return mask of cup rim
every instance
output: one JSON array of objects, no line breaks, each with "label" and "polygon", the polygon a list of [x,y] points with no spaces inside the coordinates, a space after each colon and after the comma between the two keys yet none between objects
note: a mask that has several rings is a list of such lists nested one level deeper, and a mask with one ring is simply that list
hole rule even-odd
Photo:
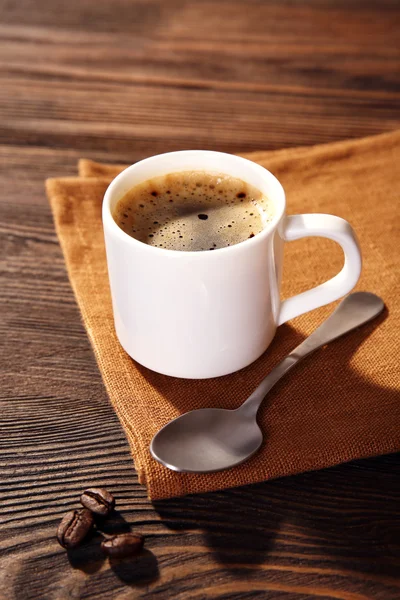
[{"label": "cup rim", "polygon": [[[284,189],[279,180],[269,170],[257,163],[241,156],[223,152],[206,150],[179,150],[150,156],[135,163],[129,166],[116,176],[109,185],[104,196],[102,206],[102,213],[103,227],[110,227],[112,233],[118,237],[122,242],[130,244],[132,247],[145,248],[149,251],[160,253],[160,256],[188,257],[188,255],[192,257],[219,256],[224,252],[230,252],[239,251],[244,245],[257,244],[266,238],[275,229],[285,213],[286,203],[286,197]],[[113,218],[110,207],[114,191],[120,182],[126,177],[128,172],[134,170],[141,164],[145,163],[157,162],[158,159],[174,155],[174,156],[194,154],[199,154],[197,153],[221,156],[226,156],[235,161],[247,163],[248,167],[273,181],[281,196],[278,206],[273,218],[261,231],[252,237],[231,246],[210,250],[199,251],[191,250],[186,251],[163,248],[149,245],[129,235],[121,229]]]}]

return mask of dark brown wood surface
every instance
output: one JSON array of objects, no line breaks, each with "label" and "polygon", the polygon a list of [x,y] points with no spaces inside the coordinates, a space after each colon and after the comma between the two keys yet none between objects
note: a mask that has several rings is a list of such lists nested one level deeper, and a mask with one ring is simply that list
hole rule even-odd
[{"label": "dark brown wood surface", "polygon": [[[400,598],[400,458],[394,455],[240,489],[153,504],[136,478],[125,437],[108,400],[70,287],[42,185],[47,176],[74,174],[78,157],[129,162],[163,151],[187,148],[207,148],[235,152],[318,143],[388,131],[400,127],[400,3],[396,0],[196,0],[84,0],[68,2],[44,0],[0,0],[0,10],[1,296],[1,345],[0,598],[11,599],[143,598],[180,599],[281,599],[394,600]],[[79,494],[88,484],[108,487],[117,497],[118,511],[106,525],[107,532],[138,530],[147,535],[147,550],[137,561],[108,562],[101,557],[98,537],[69,556],[55,541],[55,529],[64,512],[78,505]]]}]

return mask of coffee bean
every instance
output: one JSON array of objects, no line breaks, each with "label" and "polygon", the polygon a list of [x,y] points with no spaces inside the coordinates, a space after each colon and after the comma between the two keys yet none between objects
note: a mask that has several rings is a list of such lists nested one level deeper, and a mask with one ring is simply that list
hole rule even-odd
[{"label": "coffee bean", "polygon": [[73,510],[67,513],[63,518],[57,530],[57,539],[61,546],[68,549],[78,546],[84,539],[92,528],[94,523],[94,517],[90,510],[85,508],[78,510]]},{"label": "coffee bean", "polygon": [[106,490],[102,488],[91,488],[86,490],[85,490],[81,496],[80,501],[82,505],[90,510],[94,513],[103,516],[107,516],[113,509],[115,505],[115,500],[111,493]]},{"label": "coffee bean", "polygon": [[101,547],[104,553],[108,556],[114,558],[120,558],[129,556],[133,556],[139,553],[143,546],[145,537],[140,534],[127,533],[123,534],[115,535],[103,541]]}]

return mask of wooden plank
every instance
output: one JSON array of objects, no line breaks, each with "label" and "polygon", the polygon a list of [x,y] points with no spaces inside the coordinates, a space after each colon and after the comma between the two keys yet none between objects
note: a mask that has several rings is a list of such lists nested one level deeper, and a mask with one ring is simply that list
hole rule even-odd
[{"label": "wooden plank", "polygon": [[[362,2],[358,0],[252,1],[124,0],[63,3],[2,0],[0,15],[0,162],[0,245],[1,290],[0,399],[0,599],[130,598],[236,598],[297,599],[321,598],[394,600],[400,597],[399,485],[400,457],[390,456],[240,489],[151,504],[137,481],[125,437],[108,400],[70,288],[43,186],[45,177],[74,174],[79,156],[114,162],[132,162],[150,154],[187,147],[220,149],[233,152],[317,143],[387,131],[399,126],[400,83],[398,27],[400,8],[397,0]],[[64,512],[78,505],[79,493],[88,485],[104,485],[116,495],[118,511],[106,525],[106,533],[130,529],[145,532],[147,550],[138,561],[110,563],[100,555],[99,534],[70,557],[55,541],[55,528]]]}]

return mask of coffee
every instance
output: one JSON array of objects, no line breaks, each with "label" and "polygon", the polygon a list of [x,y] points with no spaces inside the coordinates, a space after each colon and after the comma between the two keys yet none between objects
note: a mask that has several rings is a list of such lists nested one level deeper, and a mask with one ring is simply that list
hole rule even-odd
[{"label": "coffee", "polygon": [[112,558],[121,558],[129,556],[133,556],[139,553],[143,547],[144,543],[144,537],[140,534],[127,533],[123,534],[116,534],[102,541],[101,548],[106,555]]},{"label": "coffee", "polygon": [[63,518],[58,527],[57,534],[58,543],[65,548],[71,549],[76,547],[82,543],[93,527],[94,523],[94,518],[92,512],[86,508],[81,508],[83,509],[69,511]]},{"label": "coffee", "polygon": [[160,248],[184,251],[195,251],[212,250],[237,244],[260,233],[273,216],[273,207],[266,197],[256,188],[237,178],[222,174],[196,171],[185,171],[152,178],[130,189],[118,202],[113,213],[114,220],[124,232],[142,242]]},{"label": "coffee", "polygon": [[107,490],[103,488],[89,488],[83,492],[80,498],[80,501],[83,506],[89,509],[92,513],[103,516],[107,516],[114,509],[115,505],[115,500],[111,493]]},{"label": "coffee", "polygon": [[[98,516],[106,518],[111,513],[115,506],[115,499],[109,491],[103,488],[88,488],[81,495],[80,500],[84,507],[78,510],[71,510],[64,516],[57,529],[57,538],[60,545],[68,550],[72,550],[84,542],[95,525],[95,517],[97,518],[96,523],[97,530],[104,520]],[[122,533],[109,536],[101,542],[101,547],[104,553],[111,558],[121,558],[129,556],[134,556],[140,552],[143,547],[145,539],[140,533]]]}]

